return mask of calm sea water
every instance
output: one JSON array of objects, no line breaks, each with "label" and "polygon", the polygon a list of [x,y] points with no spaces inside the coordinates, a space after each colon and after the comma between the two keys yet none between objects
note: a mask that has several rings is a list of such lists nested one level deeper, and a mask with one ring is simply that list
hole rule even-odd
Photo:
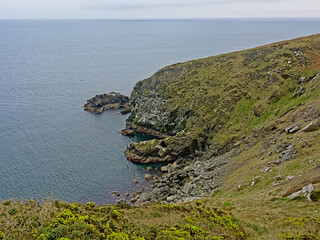
[{"label": "calm sea water", "polygon": [[163,66],[174,63],[252,47],[267,43],[316,33],[320,32],[320,20],[284,20],[209,20],[157,21],[24,21],[0,21],[0,198],[34,198],[39,199],[52,195],[60,200],[81,202],[92,201],[99,203],[109,203],[116,200],[108,194],[112,189],[130,193],[140,188],[132,183],[133,178],[143,178],[145,167],[128,162],[124,156],[125,147],[132,141],[144,140],[144,136],[131,138],[122,136],[120,132],[125,125],[126,116],[122,116],[116,111],[105,112],[100,115],[94,115],[83,111],[82,107],[86,100],[97,94],[116,91],[129,95],[136,82],[149,76]]}]

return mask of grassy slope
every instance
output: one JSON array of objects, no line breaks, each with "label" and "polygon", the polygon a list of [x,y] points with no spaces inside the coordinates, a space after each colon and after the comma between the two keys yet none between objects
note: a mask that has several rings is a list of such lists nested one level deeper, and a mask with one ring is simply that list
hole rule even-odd
[{"label": "grassy slope", "polygon": [[[171,109],[179,108],[193,111],[192,117],[188,119],[186,126],[188,131],[195,136],[203,132],[209,135],[209,144],[222,145],[230,140],[234,142],[245,136],[251,136],[253,131],[258,132],[265,131],[253,139],[254,143],[248,147],[241,143],[242,153],[231,160],[223,171],[227,172],[224,184],[215,195],[201,202],[176,205],[160,205],[131,208],[127,206],[99,206],[61,203],[56,201],[47,202],[41,205],[33,201],[24,203],[7,201],[0,204],[0,229],[8,239],[58,239],[65,236],[71,239],[140,239],[189,239],[220,239],[215,237],[223,237],[227,239],[241,239],[242,235],[246,239],[320,239],[320,202],[309,202],[305,199],[289,200],[285,195],[313,182],[316,189],[319,190],[320,130],[310,133],[299,132],[289,136],[281,130],[293,123],[299,123],[302,127],[308,124],[307,110],[310,105],[314,109],[320,109],[320,91],[319,80],[298,84],[300,76],[313,76],[320,71],[320,35],[302,38],[252,49],[193,61],[181,64],[198,66],[181,77],[164,86],[158,86],[169,98]],[[298,150],[297,157],[280,165],[265,173],[259,172],[268,162],[276,160],[275,145],[282,142],[294,142]],[[296,177],[290,181],[284,180],[278,181],[276,186],[272,185],[278,175],[287,176],[291,175]],[[293,49],[299,49],[305,53],[305,59],[300,59],[295,56]],[[303,95],[293,98],[299,87],[303,87],[307,90]],[[257,117],[252,113],[255,109],[262,117]],[[255,185],[251,187],[252,179],[258,177]],[[277,139],[273,145],[271,140],[276,134]],[[301,66],[301,61],[306,61],[306,66]],[[276,130],[269,130],[272,126],[276,126]],[[236,188],[242,182],[241,190]],[[284,115],[290,108],[294,108]]]}]

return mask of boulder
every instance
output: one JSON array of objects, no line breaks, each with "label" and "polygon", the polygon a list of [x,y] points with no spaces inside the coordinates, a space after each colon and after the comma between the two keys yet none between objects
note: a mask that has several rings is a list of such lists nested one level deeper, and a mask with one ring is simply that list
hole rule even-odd
[{"label": "boulder", "polygon": [[150,198],[150,194],[146,193],[142,193],[138,199],[137,200],[135,204],[136,206],[140,206],[146,203]]},{"label": "boulder", "polygon": [[286,161],[291,160],[296,158],[297,150],[298,149],[296,149],[294,144],[292,144],[288,146],[280,153],[279,159],[280,158],[284,161]]},{"label": "boulder", "polygon": [[310,201],[311,201],[310,196],[311,194],[314,190],[314,188],[312,184],[311,184],[304,186],[300,191],[294,192],[296,193],[291,194],[290,198],[293,199],[294,199],[300,196],[301,197],[305,197]]},{"label": "boulder", "polygon": [[127,203],[125,199],[123,197],[122,199],[118,199],[116,202],[116,204],[123,204]]},{"label": "boulder", "polygon": [[112,191],[111,193],[110,191],[110,194],[116,196],[116,197],[120,197],[121,193],[120,195],[120,192],[116,191]]},{"label": "boulder", "polygon": [[147,181],[152,179],[153,178],[152,175],[148,174],[145,174],[144,177]]},{"label": "boulder", "polygon": [[289,134],[290,133],[294,133],[300,130],[300,127],[299,126],[295,124],[296,125],[292,125],[286,128],[285,131]]},{"label": "boulder", "polygon": [[319,129],[319,125],[316,123],[320,120],[317,120],[317,122],[312,122],[310,123],[304,128],[303,129],[304,132],[311,132],[315,131]]},{"label": "boulder", "polygon": [[191,191],[194,186],[190,183],[187,183],[183,186],[182,191],[183,193],[188,194],[190,191],[191,193]]},{"label": "boulder", "polygon": [[162,166],[161,169],[162,172],[168,172],[168,166]]},{"label": "boulder", "polygon": [[136,184],[139,183],[139,179],[133,179],[132,182]]}]

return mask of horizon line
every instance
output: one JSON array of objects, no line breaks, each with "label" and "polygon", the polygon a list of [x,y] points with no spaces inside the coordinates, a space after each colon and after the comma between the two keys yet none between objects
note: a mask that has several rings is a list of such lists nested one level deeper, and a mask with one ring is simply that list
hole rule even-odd
[{"label": "horizon line", "polygon": [[194,18],[62,18],[56,17],[58,18],[0,18],[0,20],[91,20],[112,21],[160,21],[165,20],[163,21],[172,20],[226,20],[230,19],[245,20],[280,20],[291,19],[304,20],[302,19],[310,20],[314,19],[315,20],[320,20],[320,17],[224,17],[204,18],[198,17]]}]

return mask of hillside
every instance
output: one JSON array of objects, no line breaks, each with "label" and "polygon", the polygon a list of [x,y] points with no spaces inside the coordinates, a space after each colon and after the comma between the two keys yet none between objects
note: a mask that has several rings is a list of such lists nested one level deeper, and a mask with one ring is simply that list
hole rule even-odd
[{"label": "hillside", "polygon": [[177,64],[163,68],[149,78],[137,83],[132,92],[130,99],[131,113],[126,124],[138,131],[154,134],[158,139],[132,144],[125,150],[128,160],[145,164],[159,162],[167,164],[161,168],[163,176],[153,176],[150,182],[153,189],[135,197],[136,207],[125,204],[97,206],[91,202],[85,205],[48,200],[41,205],[36,202],[3,201],[0,206],[0,239],[32,239],[243,239],[320,239],[320,47],[320,34],[255,48]]}]

